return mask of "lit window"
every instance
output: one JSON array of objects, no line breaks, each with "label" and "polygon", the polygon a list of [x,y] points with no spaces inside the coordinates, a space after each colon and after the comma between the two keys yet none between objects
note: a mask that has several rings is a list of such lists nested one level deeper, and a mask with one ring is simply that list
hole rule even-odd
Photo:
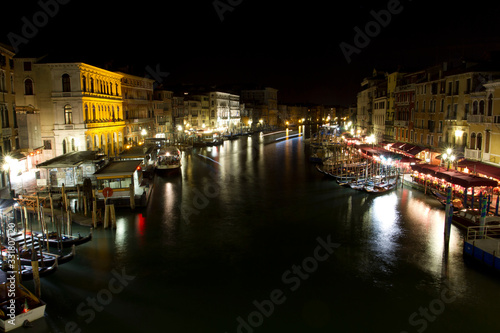
[{"label": "lit window", "polygon": [[72,107],[70,105],[66,105],[64,108],[64,114],[65,124],[72,124]]}]

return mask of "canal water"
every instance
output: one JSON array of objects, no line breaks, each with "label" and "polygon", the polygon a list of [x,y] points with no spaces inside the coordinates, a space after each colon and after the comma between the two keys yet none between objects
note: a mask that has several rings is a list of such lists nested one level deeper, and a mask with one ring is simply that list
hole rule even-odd
[{"label": "canal water", "polygon": [[[192,149],[182,155],[182,174],[175,177],[156,177],[152,198],[147,208],[132,212],[125,210],[117,211],[117,230],[95,230],[93,241],[77,248],[77,257],[71,262],[61,266],[56,274],[42,279],[42,297],[47,303],[46,317],[36,323],[30,332],[257,332],[498,332],[500,328],[499,312],[500,280],[465,263],[462,256],[463,232],[453,226],[448,251],[444,245],[443,228],[444,211],[438,202],[422,193],[404,187],[392,192],[376,196],[340,187],[333,181],[325,178],[308,162],[308,147],[296,131],[288,134],[256,135],[225,142],[223,146]],[[76,227],[77,232],[87,233],[84,227]]]}]

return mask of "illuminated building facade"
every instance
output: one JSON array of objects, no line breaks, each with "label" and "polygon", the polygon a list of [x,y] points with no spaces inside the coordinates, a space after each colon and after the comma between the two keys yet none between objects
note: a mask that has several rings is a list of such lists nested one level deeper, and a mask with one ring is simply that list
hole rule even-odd
[{"label": "illuminated building facade", "polygon": [[157,137],[161,137],[166,138],[168,133],[173,133],[175,129],[172,116],[173,110],[173,92],[165,90],[159,89],[154,91],[154,105],[155,103],[154,111],[156,130]]},{"label": "illuminated building facade", "polygon": [[241,90],[241,99],[242,103],[245,103],[246,107],[253,110],[253,119],[251,119],[254,124],[261,122],[265,125],[273,126],[277,126],[279,121],[278,114],[278,89],[267,87],[263,89],[245,90]]},{"label": "illuminated building facade", "polygon": [[[15,109],[15,97],[14,74],[14,62],[13,60],[14,54],[13,50],[9,47],[0,43],[0,120],[1,124],[0,133],[0,156],[7,154],[19,148],[19,141],[17,129],[17,119]],[[7,179],[5,171],[1,169],[0,186],[3,187],[7,186]]]},{"label": "illuminated building facade", "polygon": [[223,129],[234,133],[240,126],[240,96],[223,92],[209,92],[210,104],[210,123],[211,127]]},{"label": "illuminated building facade", "polygon": [[80,62],[72,63],[49,62],[42,58],[16,58],[15,62],[16,104],[19,110],[28,114],[33,113],[40,113],[40,135],[44,149],[43,161],[66,153],[85,150],[97,150],[111,156],[118,154],[123,149],[123,129],[125,125],[123,118],[123,105],[121,93],[121,81],[122,75]]},{"label": "illuminated building facade", "polygon": [[[469,159],[478,160],[489,163],[500,164],[500,80],[490,80],[484,84],[484,75],[482,80],[478,77],[477,81],[485,90],[481,92],[477,91],[472,92],[471,97],[471,111],[467,119],[469,126],[469,140],[465,148],[465,157]],[[477,88],[473,90],[483,90]]]},{"label": "illuminated building facade", "polygon": [[144,138],[156,136],[156,132],[153,95],[153,86],[155,80],[118,72],[121,76],[121,85],[123,101],[123,111],[125,123],[125,141],[129,144],[134,145],[143,142]]}]

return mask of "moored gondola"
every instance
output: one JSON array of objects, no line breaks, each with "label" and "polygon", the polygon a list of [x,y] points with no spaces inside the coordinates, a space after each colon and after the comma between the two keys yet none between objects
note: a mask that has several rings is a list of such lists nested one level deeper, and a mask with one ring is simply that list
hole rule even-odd
[{"label": "moored gondola", "polygon": [[48,235],[43,235],[39,232],[33,232],[34,237],[41,243],[46,244],[48,240],[49,247],[60,248],[60,247],[65,248],[70,248],[74,245],[77,246],[88,242],[92,240],[93,230],[91,227],[89,234],[84,237],[79,234],[76,236],[66,235],[64,234],[59,236],[56,232],[49,233]]}]

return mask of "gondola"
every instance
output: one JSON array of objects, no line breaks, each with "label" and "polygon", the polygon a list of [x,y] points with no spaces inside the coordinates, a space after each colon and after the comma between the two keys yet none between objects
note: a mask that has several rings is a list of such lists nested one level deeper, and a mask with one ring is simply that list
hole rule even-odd
[{"label": "gondola", "polygon": [[[48,267],[53,266],[56,261],[60,264],[66,263],[70,261],[74,258],[75,254],[74,248],[69,254],[61,255],[45,252],[42,253],[43,261],[39,253],[37,253],[36,258],[38,259],[39,267]],[[20,250],[20,259],[21,265],[32,266],[32,249],[27,249],[25,250]]]},{"label": "gondola", "polygon": [[[44,302],[30,292],[30,291],[20,284],[15,286],[13,297],[4,296],[0,298],[0,330],[6,332],[25,326],[31,326],[36,320],[44,317],[46,305]],[[8,307],[11,303],[14,305],[14,312],[15,320],[12,320],[10,316],[6,315],[11,312]],[[7,288],[6,276],[2,276],[2,280],[1,285]]]},{"label": "gondola", "polygon": [[[57,260],[57,258],[52,265],[53,266],[44,267],[40,267],[38,268],[40,277],[44,277],[53,274],[57,269],[59,264]],[[22,281],[28,281],[33,280],[33,270],[32,266],[28,265],[21,265],[21,277]]]},{"label": "gondola", "polygon": [[[58,237],[58,233],[54,232],[48,234],[48,239],[49,247],[53,247],[56,248],[60,246],[61,243],[62,248],[69,248],[73,246],[73,245],[77,246],[89,242],[92,238],[93,230],[91,227],[89,235],[82,237],[79,233],[78,236],[62,235]],[[33,232],[34,237],[36,237],[38,241],[44,244],[47,242],[47,237],[42,235],[42,233],[38,232]]]},{"label": "gondola", "polygon": [[365,191],[369,193],[378,194],[387,192],[395,188],[396,188],[396,183],[378,183],[380,184],[375,184],[372,186],[366,186],[362,189]]},{"label": "gondola", "polygon": [[445,206],[446,205],[447,197],[444,195],[438,192],[437,190],[431,189],[431,192],[441,204]]},{"label": "gondola", "polygon": [[[21,264],[20,267],[20,274],[22,281],[29,281],[33,279],[33,269],[31,265],[27,265]],[[51,266],[41,267],[38,268],[40,277],[44,277],[54,273],[57,270],[59,263],[56,259]],[[11,270],[6,266],[6,264],[5,260],[2,264],[2,268],[3,274],[8,274],[5,272],[7,272]]]}]

